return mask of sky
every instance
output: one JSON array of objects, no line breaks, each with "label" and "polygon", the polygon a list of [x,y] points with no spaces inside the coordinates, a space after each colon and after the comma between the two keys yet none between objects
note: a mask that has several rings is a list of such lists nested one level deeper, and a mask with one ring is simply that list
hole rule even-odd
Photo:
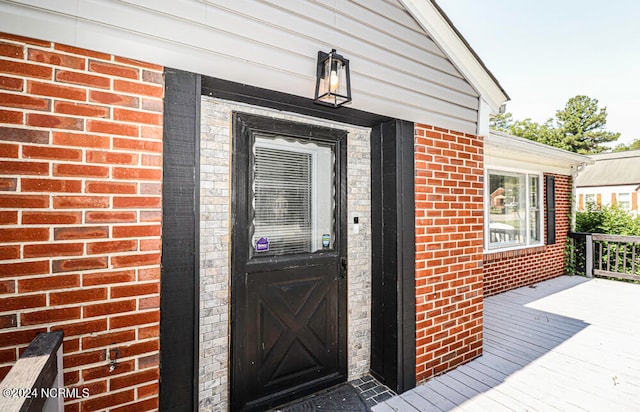
[{"label": "sky", "polygon": [[628,143],[640,138],[640,1],[631,0],[437,0],[437,2],[499,82],[510,98],[506,108],[516,120],[530,119],[541,123],[555,116],[556,110],[562,109],[571,97],[584,94],[599,101],[599,107],[607,107],[607,131],[622,133],[616,144]]}]

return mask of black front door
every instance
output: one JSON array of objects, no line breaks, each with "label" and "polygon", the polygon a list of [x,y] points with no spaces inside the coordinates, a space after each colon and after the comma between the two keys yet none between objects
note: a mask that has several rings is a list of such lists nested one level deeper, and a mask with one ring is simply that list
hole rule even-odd
[{"label": "black front door", "polygon": [[232,258],[231,402],[233,410],[262,410],[346,380],[346,131],[240,113],[233,113],[233,191]]}]

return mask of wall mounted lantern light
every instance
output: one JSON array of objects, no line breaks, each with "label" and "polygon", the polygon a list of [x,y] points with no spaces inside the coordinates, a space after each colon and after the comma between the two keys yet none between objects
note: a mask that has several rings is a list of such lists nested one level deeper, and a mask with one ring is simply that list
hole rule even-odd
[{"label": "wall mounted lantern light", "polygon": [[315,96],[314,101],[317,103],[334,107],[339,107],[352,101],[351,92],[349,64],[349,60],[338,54],[334,48],[330,53],[318,52]]}]

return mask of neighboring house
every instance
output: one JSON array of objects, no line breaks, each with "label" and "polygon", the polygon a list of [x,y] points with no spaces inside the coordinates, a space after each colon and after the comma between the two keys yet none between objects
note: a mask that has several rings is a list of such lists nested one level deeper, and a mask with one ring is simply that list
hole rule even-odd
[{"label": "neighboring house", "polygon": [[[508,96],[435,3],[429,0],[273,1],[182,0],[178,1],[58,2],[20,0],[0,3],[0,123],[0,377],[5,375],[22,350],[39,331],[64,330],[64,385],[89,389],[89,398],[66,399],[67,410],[224,410],[261,409],[370,372],[399,393],[482,354],[483,296],[562,274],[562,251],[569,222],[571,175],[584,158],[517,138],[489,133],[487,117],[506,101]],[[353,100],[348,107],[334,108],[313,103],[318,53],[334,49],[350,60]]]},{"label": "neighboring house", "polygon": [[576,180],[577,194],[577,210],[585,210],[589,203],[596,205],[614,205],[638,215],[638,195],[640,191],[640,150],[593,155],[589,156],[595,163],[586,167],[580,171]]}]

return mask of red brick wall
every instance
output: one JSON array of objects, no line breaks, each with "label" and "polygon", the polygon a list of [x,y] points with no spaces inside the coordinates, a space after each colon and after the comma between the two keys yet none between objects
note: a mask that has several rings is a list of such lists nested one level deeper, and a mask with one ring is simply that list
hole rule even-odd
[{"label": "red brick wall", "polygon": [[[128,410],[141,411],[157,407],[159,368],[159,296],[161,213],[163,77],[161,67],[59,44],[0,34],[0,378],[4,377],[19,354],[39,331],[64,330],[64,375],[66,387],[89,388],[91,396],[87,399],[66,401],[66,411],[93,410],[126,405]],[[110,360],[116,359],[116,369],[109,371]]]},{"label": "red brick wall", "polygon": [[[569,176],[563,175],[555,175],[556,195],[556,244],[539,247],[487,254],[484,258],[484,289],[485,297],[523,286],[530,285],[545,280],[560,276],[564,273],[564,250],[568,233],[570,228],[571,202],[571,181]],[[545,187],[545,203],[546,201],[546,185]]]},{"label": "red brick wall", "polygon": [[418,383],[450,369],[482,354],[482,317],[483,299],[482,280],[483,223],[483,139],[479,137],[417,124],[415,140],[416,242],[416,333],[417,342],[416,376]]}]

